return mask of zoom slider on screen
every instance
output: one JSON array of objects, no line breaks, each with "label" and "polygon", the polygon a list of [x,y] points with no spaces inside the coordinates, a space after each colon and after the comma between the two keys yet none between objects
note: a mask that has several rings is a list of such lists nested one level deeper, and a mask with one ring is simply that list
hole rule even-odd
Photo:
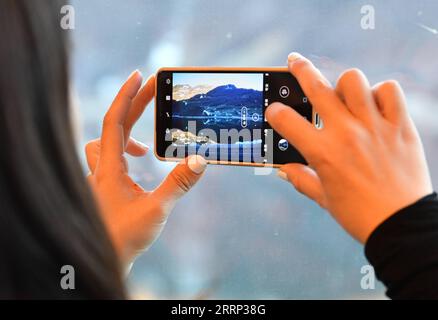
[{"label": "zoom slider on screen", "polygon": [[241,110],[241,126],[242,128],[246,128],[247,124],[247,109],[246,107],[242,107]]}]

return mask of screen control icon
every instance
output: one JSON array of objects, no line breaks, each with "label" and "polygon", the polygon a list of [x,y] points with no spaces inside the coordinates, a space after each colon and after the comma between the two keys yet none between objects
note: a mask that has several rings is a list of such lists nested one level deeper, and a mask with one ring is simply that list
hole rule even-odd
[{"label": "screen control icon", "polygon": [[288,141],[284,139],[280,139],[278,143],[278,148],[282,151],[286,151],[288,148]]},{"label": "screen control icon", "polygon": [[287,98],[289,96],[290,92],[289,88],[286,86],[282,86],[279,91],[280,96],[283,98]]},{"label": "screen control icon", "polygon": [[242,107],[241,110],[241,124],[242,128],[248,127],[247,126],[247,122],[248,118],[247,109],[246,107]]}]

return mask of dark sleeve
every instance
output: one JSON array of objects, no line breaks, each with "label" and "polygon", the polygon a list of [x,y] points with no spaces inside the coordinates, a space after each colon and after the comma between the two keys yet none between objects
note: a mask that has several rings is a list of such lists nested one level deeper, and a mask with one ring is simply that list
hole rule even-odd
[{"label": "dark sleeve", "polygon": [[399,211],[385,221],[373,231],[366,244],[365,249],[366,257],[374,267],[377,278],[386,285],[388,298],[397,299],[438,299],[438,201],[437,194],[433,193],[421,199],[415,203]]}]

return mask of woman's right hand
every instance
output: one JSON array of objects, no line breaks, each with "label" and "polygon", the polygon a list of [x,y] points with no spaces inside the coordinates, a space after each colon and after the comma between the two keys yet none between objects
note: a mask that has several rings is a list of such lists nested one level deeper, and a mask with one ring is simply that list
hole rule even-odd
[{"label": "woman's right hand", "polygon": [[155,79],[152,75],[141,88],[142,76],[137,70],[128,79],[121,88],[104,117],[101,137],[88,143],[86,147],[86,154],[90,172],[88,179],[94,193],[102,219],[107,228],[110,237],[124,267],[128,267],[139,254],[149,248],[161,232],[171,211],[179,198],[185,194],[201,178],[206,167],[206,161],[202,157],[194,155],[181,161],[162,182],[157,188],[151,191],[145,190],[140,186],[129,176],[127,159],[125,158],[126,152],[136,157],[146,155],[148,148],[130,137],[131,131],[133,126],[143,112],[147,104],[153,99],[155,90]]},{"label": "woman's right hand", "polygon": [[433,191],[432,186],[420,138],[407,110],[403,91],[397,82],[391,81],[380,83],[371,88],[364,74],[356,69],[349,70],[343,73],[339,79],[336,88],[332,88],[329,82],[309,60],[293,52],[288,59],[288,66],[291,73],[296,77],[309,100],[324,122],[324,127],[320,130],[315,128],[293,109],[280,103],[273,103],[266,111],[267,120],[276,131],[294,145],[304,156],[310,165],[288,164],[280,167],[279,176],[291,182],[297,190],[315,201],[328,210],[341,225],[355,238],[364,243],[375,228],[393,214]]}]

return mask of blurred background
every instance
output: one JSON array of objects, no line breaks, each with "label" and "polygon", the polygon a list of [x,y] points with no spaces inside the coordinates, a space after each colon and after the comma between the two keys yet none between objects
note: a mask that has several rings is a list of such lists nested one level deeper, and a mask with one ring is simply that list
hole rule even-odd
[{"label": "blurred background", "polygon": [[[307,56],[334,82],[344,69],[354,67],[362,69],[373,83],[389,78],[399,80],[406,91],[410,111],[423,139],[435,189],[438,185],[438,62],[438,1],[429,0],[406,1],[270,0],[212,1],[190,0],[176,1],[150,0],[73,0],[76,16],[75,29],[70,31],[73,39],[72,68],[81,132],[79,149],[81,154],[86,141],[98,137],[103,115],[123,81],[137,67],[146,77],[162,66],[284,66],[288,52],[297,51]],[[167,298],[267,299],[384,298],[384,287],[377,282],[374,290],[361,290],[361,267],[367,264],[362,247],[348,236],[327,213],[295,191],[292,187],[272,174],[268,176],[256,176],[252,168],[224,166],[209,166],[204,178],[178,203],[162,235],[150,250],[136,261],[129,276],[129,286],[132,297],[156,299]],[[129,159],[132,176],[146,188],[153,189],[175,164],[157,161],[152,151],[142,159]],[[133,136],[153,147],[153,104],[151,104],[135,127]],[[375,30],[361,29],[362,5],[372,5],[375,10]]]}]

